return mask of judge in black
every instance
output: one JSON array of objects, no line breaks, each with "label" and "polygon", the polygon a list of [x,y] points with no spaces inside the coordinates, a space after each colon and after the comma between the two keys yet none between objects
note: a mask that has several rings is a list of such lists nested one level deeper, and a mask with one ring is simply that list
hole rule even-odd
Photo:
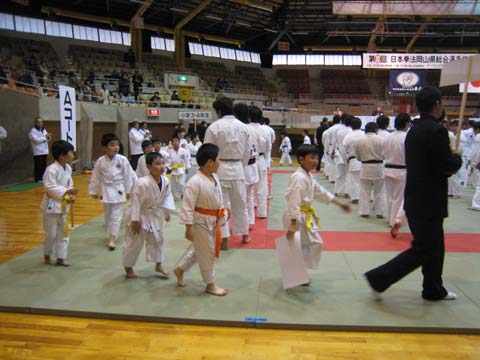
[{"label": "judge in black", "polygon": [[443,107],[440,90],[433,87],[426,87],[416,95],[416,105],[421,117],[416,120],[407,135],[405,142],[405,150],[407,173],[406,186],[404,196],[404,207],[413,238],[411,247],[388,262],[372,270],[368,271],[365,275],[376,299],[380,300],[380,293],[414,270],[421,266],[423,275],[423,285],[422,298],[429,300],[456,300],[456,294],[448,291],[443,287],[442,278],[444,255],[444,242],[443,221],[448,215],[447,203],[448,183],[447,179],[461,167],[462,161],[460,154],[451,151],[447,130],[438,121],[443,118]]}]

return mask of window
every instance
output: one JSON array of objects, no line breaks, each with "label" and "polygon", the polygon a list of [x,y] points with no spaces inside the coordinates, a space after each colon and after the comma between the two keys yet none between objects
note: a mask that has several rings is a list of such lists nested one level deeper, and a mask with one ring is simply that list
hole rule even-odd
[{"label": "window", "polygon": [[324,55],[320,55],[314,54],[316,55],[306,55],[306,64],[309,65],[324,65]]},{"label": "window", "polygon": [[172,39],[165,39],[166,51],[169,51],[174,52],[175,50],[174,40]]},{"label": "window", "polygon": [[299,54],[301,55],[287,55],[287,64],[290,65],[305,65],[306,61],[305,59],[305,55]]},{"label": "window", "polygon": [[113,42],[112,41],[111,36],[111,32],[107,30],[99,29],[99,36],[100,42],[109,43]]},{"label": "window", "polygon": [[203,45],[203,55],[206,56],[216,57],[220,57],[220,55],[218,47],[214,46],[207,45]]},{"label": "window", "polygon": [[165,50],[165,40],[164,38],[156,37],[151,37],[151,43],[152,49]]},{"label": "window", "polygon": [[[130,33],[123,32],[122,34],[123,44],[123,45],[130,46],[131,46],[131,37]],[[153,49],[153,44],[152,47]],[[153,37],[152,38],[153,40]]]},{"label": "window", "polygon": [[257,63],[260,64],[261,62],[260,55],[257,53],[251,53],[251,58],[253,63]]},{"label": "window", "polygon": [[98,33],[98,29],[96,28],[82,26],[74,25],[73,28],[74,38],[77,39],[82,40],[99,41]]},{"label": "window", "polygon": [[237,60],[240,61],[242,61],[251,62],[250,53],[245,51],[237,50],[235,50]]},{"label": "window", "polygon": [[343,56],[341,55],[324,55],[325,61],[325,65],[343,65]]},{"label": "window", "polygon": [[273,55],[273,58],[272,65],[287,65],[287,55]]},{"label": "window", "polygon": [[64,37],[73,38],[72,25],[70,24],[55,22],[49,21],[45,21],[46,35],[53,36],[57,36]]},{"label": "window", "polygon": [[191,42],[189,42],[189,49],[191,54],[194,55],[203,55],[203,53],[202,44]]},{"label": "window", "polygon": [[45,34],[44,20],[30,18],[19,16],[15,16],[15,29],[20,32],[24,32],[41,34]]},{"label": "window", "polygon": [[360,55],[344,55],[343,58],[343,64],[346,65],[360,65],[362,64],[361,57]]},{"label": "window", "polygon": [[14,18],[13,15],[8,14],[0,13],[0,29],[15,30]]},{"label": "window", "polygon": [[224,47],[220,48],[220,52],[221,58],[226,59],[236,60],[235,50],[234,49],[226,48],[222,48]]}]

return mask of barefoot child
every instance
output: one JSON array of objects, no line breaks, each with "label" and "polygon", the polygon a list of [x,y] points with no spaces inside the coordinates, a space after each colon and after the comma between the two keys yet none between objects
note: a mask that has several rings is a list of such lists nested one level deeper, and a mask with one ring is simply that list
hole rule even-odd
[{"label": "barefoot child", "polygon": [[164,231],[164,221],[169,222],[171,213],[175,211],[175,206],[170,188],[170,184],[167,178],[163,176],[165,169],[165,161],[159,153],[155,152],[151,152],[146,155],[146,163],[149,171],[149,175],[138,179],[133,188],[131,195],[131,201],[126,211],[125,218],[126,229],[125,234],[125,241],[123,255],[123,264],[125,268],[127,278],[137,278],[133,268],[136,262],[145,242],[146,242],[146,249],[147,261],[156,263],[155,270],[165,277],[169,275],[162,265],[164,262],[164,246],[165,242]]},{"label": "barefoot child", "polygon": [[115,249],[119,234],[119,230],[123,215],[124,207],[127,200],[127,194],[131,192],[133,185],[137,178],[127,158],[119,154],[119,150],[120,146],[118,137],[112,133],[103,134],[101,141],[105,154],[96,161],[89,184],[89,194],[96,200],[99,196],[104,206],[105,218],[105,226],[107,227],[109,236],[108,244],[108,248],[113,251]]},{"label": "barefoot child", "polygon": [[138,178],[143,177],[149,175],[149,171],[147,167],[146,160],[146,155],[151,152],[155,151],[152,141],[148,140],[144,140],[142,143],[142,149],[144,153],[138,160],[137,168],[135,172]]},{"label": "barefoot child", "polygon": [[70,164],[74,158],[74,146],[64,140],[56,141],[52,145],[52,154],[55,160],[52,164],[48,166],[43,176],[43,184],[46,192],[41,203],[41,207],[43,214],[43,224],[45,232],[44,247],[44,260],[45,264],[51,264],[51,254],[55,245],[56,264],[63,266],[71,265],[66,261],[69,238],[67,220],[67,216],[70,206],[75,200],[75,196],[78,192],[78,189],[73,188],[72,171]]},{"label": "barefoot child", "polygon": [[284,225],[287,230],[287,239],[292,240],[296,231],[300,232],[302,250],[307,268],[313,269],[318,268],[318,265],[323,245],[323,241],[318,233],[318,218],[312,205],[314,199],[327,203],[331,202],[340,207],[346,212],[351,212],[350,206],[337,200],[334,195],[321,186],[314,178],[310,171],[315,170],[318,163],[318,150],[315,145],[307,144],[302,144],[297,150],[297,157],[300,167],[291,175],[285,195],[287,202],[287,208],[284,214]]},{"label": "barefoot child", "polygon": [[229,291],[218,286],[215,282],[214,258],[219,256],[221,241],[219,228],[225,220],[225,210],[222,206],[222,191],[218,177],[214,174],[218,169],[220,162],[218,158],[218,146],[210,143],[201,146],[195,156],[200,169],[189,181],[186,185],[180,219],[186,226],[185,238],[193,242],[193,246],[179,261],[178,265],[174,270],[178,285],[182,287],[186,286],[182,276],[197,262],[203,279],[206,284],[206,292],[213,295],[224,296]]}]

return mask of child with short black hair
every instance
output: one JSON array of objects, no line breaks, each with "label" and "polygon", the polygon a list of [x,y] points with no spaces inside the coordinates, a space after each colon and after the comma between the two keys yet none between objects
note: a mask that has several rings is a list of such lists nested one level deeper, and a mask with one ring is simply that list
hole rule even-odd
[{"label": "child with short black hair", "polygon": [[292,161],[290,155],[290,151],[292,150],[291,141],[286,131],[284,129],[281,134],[282,138],[282,141],[280,146],[281,158],[279,164],[280,166],[284,165],[286,161],[290,167],[292,165]]},{"label": "child with short black hair", "polygon": [[137,168],[135,172],[138,178],[145,176],[147,176],[149,173],[146,162],[146,156],[147,154],[152,152],[155,150],[151,140],[144,140],[142,143],[142,149],[144,153],[138,160]]},{"label": "child with short black hair", "polygon": [[166,165],[169,170],[171,174],[171,187],[173,195],[175,200],[181,200],[183,193],[183,189],[185,185],[185,175],[190,165],[189,157],[186,149],[180,147],[180,142],[178,137],[174,136],[171,140],[172,148],[168,152],[168,157]]},{"label": "child with short black hair", "polygon": [[89,194],[95,199],[100,198],[104,206],[105,218],[105,225],[108,230],[108,249],[115,250],[117,241],[119,236],[119,230],[123,215],[124,207],[127,200],[127,196],[131,191],[137,177],[127,158],[119,154],[120,140],[114,133],[108,133],[103,135],[101,141],[105,154],[96,161],[89,184]]},{"label": "child with short black hair", "polygon": [[165,170],[165,161],[161,154],[157,152],[151,152],[146,155],[146,163],[149,171],[149,175],[138,179],[133,187],[131,195],[131,201],[126,210],[125,219],[126,228],[125,233],[125,239],[123,255],[123,263],[126,273],[126,278],[137,278],[133,268],[143,247],[146,242],[146,249],[147,261],[156,263],[155,270],[160,273],[162,277],[168,277],[168,272],[163,268],[164,258],[164,247],[165,243],[164,230],[164,221],[169,222],[171,213],[175,212],[175,206],[170,188],[170,184],[167,178],[163,175]]},{"label": "child with short black hair", "polygon": [[154,151],[160,153],[165,160],[166,163],[167,161],[168,155],[168,151],[167,151],[162,148],[162,144],[161,139],[157,136],[153,136],[151,140],[154,148]]},{"label": "child with short black hair", "polygon": [[218,286],[215,281],[214,259],[219,256],[221,243],[220,226],[227,220],[225,212],[230,212],[223,208],[222,190],[219,180],[215,173],[218,169],[220,162],[218,155],[219,148],[215,144],[208,143],[202,145],[198,150],[196,158],[200,169],[188,182],[186,186],[180,218],[182,223],[186,225],[185,237],[194,244],[189,250],[179,261],[178,265],[174,270],[178,286],[182,287],[186,286],[182,275],[198,262],[202,278],[207,285],[206,292],[213,295],[224,296],[229,291]]},{"label": "child with short black hair", "polygon": [[52,144],[52,154],[55,161],[47,167],[43,177],[43,185],[45,189],[45,193],[41,205],[43,216],[43,224],[45,232],[44,245],[44,264],[51,264],[51,255],[55,245],[56,265],[67,266],[71,265],[66,261],[69,238],[67,219],[67,215],[70,209],[70,204],[74,202],[79,189],[73,188],[72,170],[70,165],[74,158],[74,149],[73,145],[64,140],[56,141]]},{"label": "child with short black hair", "polygon": [[319,184],[311,173],[311,171],[315,170],[318,163],[318,150],[315,145],[309,144],[301,144],[296,153],[298,161],[300,165],[296,171],[290,176],[288,187],[285,193],[285,197],[287,201],[287,207],[284,213],[284,225],[287,231],[286,235],[289,240],[293,240],[295,232],[299,231],[301,244],[306,266],[311,269],[317,269],[323,245],[323,241],[318,233],[319,227],[319,220],[312,205],[314,199],[326,203],[333,203],[341,208],[344,212],[351,212],[350,206],[339,201],[334,195]]}]

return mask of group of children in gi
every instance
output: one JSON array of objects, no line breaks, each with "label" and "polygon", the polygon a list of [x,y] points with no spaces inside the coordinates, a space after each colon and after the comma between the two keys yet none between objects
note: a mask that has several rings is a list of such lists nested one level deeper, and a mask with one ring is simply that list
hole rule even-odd
[{"label": "group of children in gi", "polygon": [[[125,241],[122,258],[127,278],[137,278],[134,266],[145,243],[148,262],[155,262],[155,270],[163,277],[170,276],[164,265],[164,222],[169,222],[171,215],[176,213],[171,182],[165,175],[168,162],[175,164],[175,160],[169,159],[176,150],[179,154],[179,139],[173,138],[172,147],[166,159],[160,151],[158,141],[153,137],[153,143],[145,143],[143,147],[145,152],[144,158],[148,174],[138,178],[126,158],[119,154],[120,141],[115,134],[105,134],[101,140],[106,154],[99,158],[95,165],[89,187],[89,194],[103,202],[105,211],[105,224],[108,230],[108,248],[115,249],[124,210],[129,194],[130,201],[125,212]],[[191,148],[199,170],[188,180],[184,189],[180,220],[185,226],[185,238],[193,243],[173,270],[179,287],[186,286],[183,276],[197,261],[208,294],[220,296],[226,295],[228,290],[216,285],[214,261],[220,254],[221,240],[220,227],[226,223],[230,216],[230,211],[223,206],[221,183],[216,174],[220,166],[219,147],[209,142],[200,146],[196,141]],[[310,268],[317,267],[323,241],[318,234],[318,218],[311,204],[314,199],[338,205],[345,211],[350,211],[349,205],[341,203],[335,196],[318,184],[311,173],[319,162],[317,148],[313,145],[303,145],[298,148],[297,157],[300,166],[292,175],[285,195],[287,203],[284,219],[288,239],[292,239],[295,232],[299,231],[306,264]],[[72,145],[64,141],[56,141],[51,148],[55,162],[48,167],[44,177],[45,195],[42,205],[45,230],[44,261],[50,265],[54,244],[58,265],[67,266],[68,227],[66,221],[70,203],[74,202],[78,190],[73,187],[70,164],[74,157]]]}]

